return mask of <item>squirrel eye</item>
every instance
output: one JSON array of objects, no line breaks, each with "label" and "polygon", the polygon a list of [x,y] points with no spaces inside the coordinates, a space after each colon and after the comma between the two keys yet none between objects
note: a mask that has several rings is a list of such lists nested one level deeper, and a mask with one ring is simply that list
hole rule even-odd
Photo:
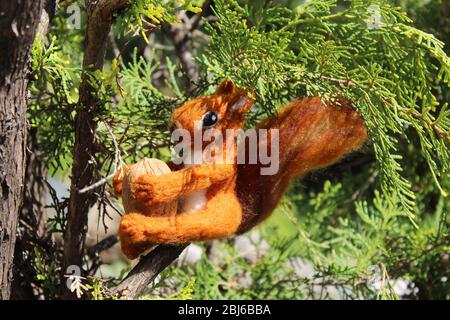
[{"label": "squirrel eye", "polygon": [[218,115],[217,113],[213,111],[208,111],[203,117],[203,128],[206,128],[214,126],[217,123],[218,119]]}]

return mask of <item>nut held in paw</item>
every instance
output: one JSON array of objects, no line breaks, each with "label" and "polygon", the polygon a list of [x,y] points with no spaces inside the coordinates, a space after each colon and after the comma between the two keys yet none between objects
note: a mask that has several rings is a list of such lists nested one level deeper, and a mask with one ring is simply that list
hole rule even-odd
[{"label": "nut held in paw", "polygon": [[123,181],[123,185],[122,200],[125,212],[128,213],[140,213],[147,216],[154,215],[152,216],[161,215],[175,215],[177,212],[177,200],[152,206],[147,206],[135,199],[133,195],[132,184],[137,178],[143,175],[154,175],[158,176],[163,174],[170,173],[171,171],[167,164],[161,160],[150,158],[145,158],[131,166],[127,173],[125,175]]}]

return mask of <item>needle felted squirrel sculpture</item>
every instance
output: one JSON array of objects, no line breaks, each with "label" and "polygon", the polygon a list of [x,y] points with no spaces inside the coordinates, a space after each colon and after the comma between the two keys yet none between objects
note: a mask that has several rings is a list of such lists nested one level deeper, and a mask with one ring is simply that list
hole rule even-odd
[{"label": "needle felted squirrel sculpture", "polygon": [[[144,174],[132,179],[130,190],[131,196],[145,208],[179,200],[178,213],[173,215],[129,213],[122,217],[119,233],[124,253],[130,258],[135,258],[152,244],[178,244],[226,237],[236,233],[243,233],[264,220],[273,212],[292,179],[303,176],[308,172],[329,166],[347,154],[359,148],[367,138],[367,132],[362,118],[345,100],[338,106],[328,106],[317,97],[312,97],[293,101],[272,117],[259,124],[256,129],[279,129],[279,171],[273,175],[261,175],[261,164],[238,164],[235,157],[232,163],[216,162],[170,167],[176,171],[159,175]],[[245,113],[250,109],[254,102],[246,90],[237,88],[231,81],[224,81],[218,88],[214,95],[193,99],[174,111],[171,121],[175,128],[188,130],[193,136],[195,129],[194,122],[200,120],[204,129],[213,127],[225,133],[227,129],[239,129],[243,127]],[[121,194],[123,177],[127,169],[115,175],[114,186],[116,193]],[[272,138],[268,134],[267,141]]]}]

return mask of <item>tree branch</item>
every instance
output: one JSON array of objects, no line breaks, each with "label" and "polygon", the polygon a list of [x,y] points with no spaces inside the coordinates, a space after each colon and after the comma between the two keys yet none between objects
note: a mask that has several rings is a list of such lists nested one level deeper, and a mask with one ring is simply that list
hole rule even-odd
[{"label": "tree branch", "polygon": [[[111,29],[113,14],[127,4],[126,0],[102,0],[98,1],[89,1],[87,6],[88,22],[85,39],[85,50],[83,64],[86,71],[82,76],[82,82],[80,86],[80,107],[76,117],[76,123],[75,146],[73,156],[72,178],[70,193],[68,219],[64,237],[64,249],[63,274],[69,265],[82,265],[83,245],[86,230],[88,209],[95,203],[95,189],[88,186],[95,185],[96,175],[98,171],[95,155],[95,140],[97,125],[96,116],[99,100],[89,78],[89,72],[103,69],[108,38]],[[145,256],[114,291],[117,294],[124,298],[135,298],[144,291],[160,272],[176,259],[186,246],[159,246]],[[198,77],[198,68],[195,64],[192,54],[191,30],[186,29],[187,33],[174,32],[179,35],[176,44],[185,70],[191,81],[196,81]],[[65,297],[74,297],[70,294],[65,290]]]},{"label": "tree branch", "polygon": [[181,13],[177,16],[184,23],[174,24],[170,25],[166,24],[164,29],[168,35],[172,38],[176,54],[189,81],[187,88],[190,92],[193,88],[193,84],[199,80],[199,68],[194,59],[193,49],[194,51],[193,42],[193,33],[198,27],[203,16],[207,10],[210,4],[210,0],[205,0],[202,6],[202,11],[196,14],[190,19],[187,17],[186,13]]},{"label": "tree branch", "polygon": [[197,13],[191,18],[190,29],[191,32],[197,29],[199,26],[201,19],[205,14],[210,5],[211,1],[212,0],[205,0],[202,6],[201,11]]},{"label": "tree branch", "polygon": [[121,299],[136,299],[139,295],[143,293],[160,272],[161,272],[175,260],[188,245],[172,246],[164,245],[160,245],[153,250],[141,259],[138,264],[134,267],[120,284],[112,290],[112,294],[117,296]]},{"label": "tree branch", "polygon": [[[87,5],[87,27],[85,37],[85,49],[83,63],[85,71],[82,75],[82,80],[80,86],[79,110],[75,120],[75,143],[73,153],[73,161],[67,224],[64,235],[64,248],[62,278],[68,266],[73,265],[82,266],[83,246],[86,231],[88,211],[95,202],[95,188],[83,193],[78,191],[95,182],[98,170],[95,156],[96,150],[96,138],[97,122],[96,117],[98,110],[99,99],[95,89],[90,81],[90,73],[103,68],[108,40],[108,36],[112,27],[113,14],[127,4],[128,0],[88,0]],[[63,288],[63,297],[69,298],[73,297],[67,289]]]}]

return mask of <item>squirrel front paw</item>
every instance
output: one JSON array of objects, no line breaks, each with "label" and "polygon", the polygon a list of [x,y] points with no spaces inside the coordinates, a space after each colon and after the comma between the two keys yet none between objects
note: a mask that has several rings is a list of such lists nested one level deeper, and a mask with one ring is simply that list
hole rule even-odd
[{"label": "squirrel front paw", "polygon": [[142,202],[146,206],[152,206],[160,203],[164,201],[161,190],[163,189],[157,185],[159,185],[154,177],[148,175],[144,175],[136,179],[132,184],[132,190],[134,198],[138,201]]},{"label": "squirrel front paw", "polygon": [[143,218],[145,219],[142,215],[133,213],[126,215],[122,217],[119,230],[119,234],[122,250],[125,255],[130,259],[134,259],[136,258],[145,251],[150,248],[154,245],[146,235]]}]

